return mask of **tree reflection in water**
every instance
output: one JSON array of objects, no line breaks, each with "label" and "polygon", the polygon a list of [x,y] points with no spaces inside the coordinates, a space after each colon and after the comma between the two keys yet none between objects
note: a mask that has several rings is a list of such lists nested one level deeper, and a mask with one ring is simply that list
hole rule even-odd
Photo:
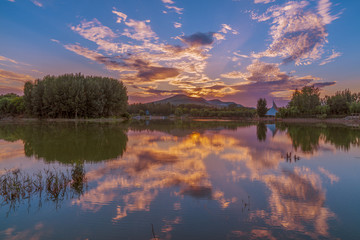
[{"label": "tree reflection in water", "polygon": [[296,150],[300,150],[306,153],[312,153],[317,151],[321,142],[328,143],[332,145],[336,148],[342,150],[347,151],[352,147],[360,147],[360,128],[349,127],[342,125],[311,124],[297,124],[281,123],[277,123],[276,126],[278,130],[286,131],[288,136],[291,138],[293,146]]},{"label": "tree reflection in water", "polygon": [[24,143],[25,156],[29,157],[33,156],[38,159],[43,159],[47,162],[51,162],[55,161],[67,164],[87,162],[97,162],[110,159],[114,159],[122,155],[126,150],[126,144],[128,140],[126,133],[126,125],[118,124],[73,123],[52,123],[46,122],[39,124],[18,124],[14,125],[10,124],[0,125],[0,138],[9,141],[15,141],[21,139]]},{"label": "tree reflection in water", "polygon": [[267,128],[265,124],[266,123],[260,122],[257,125],[257,138],[261,143],[261,141],[265,141],[266,140]]},{"label": "tree reflection in water", "polygon": [[[162,229],[157,234],[162,237],[174,230],[176,225],[186,221],[179,211],[188,207],[183,200],[190,197],[199,202],[210,201],[217,204],[222,214],[235,213],[240,209],[241,213],[245,212],[251,223],[251,229],[233,224],[230,233],[248,239],[255,237],[269,238],[299,236],[305,238],[331,238],[331,219],[336,216],[327,205],[326,191],[322,177],[327,176],[333,184],[341,179],[322,166],[316,167],[304,165],[305,161],[316,160],[312,158],[315,154],[322,155],[325,147],[329,150],[341,149],[347,151],[354,146],[359,146],[360,130],[340,126],[292,124],[279,123],[275,124],[226,122],[197,122],[165,121],[144,123],[140,121],[131,123],[127,126],[113,125],[81,125],[68,127],[50,126],[38,126],[22,129],[16,128],[9,132],[7,128],[0,127],[0,137],[8,141],[23,139],[27,156],[44,159],[48,163],[55,161],[67,164],[79,163],[62,179],[60,172],[58,184],[50,184],[49,192],[44,186],[43,197],[49,201],[54,202],[74,196],[71,205],[98,214],[105,205],[113,209],[109,217],[113,223],[124,221],[136,212],[158,211],[154,203],[161,197],[169,201],[176,199],[173,205],[173,215],[164,215],[160,223],[155,224]],[[302,160],[291,165],[282,156],[286,153],[292,153],[292,158],[300,155]],[[85,175],[83,164],[108,160],[91,168]],[[255,194],[264,190],[258,184],[266,188],[266,196],[261,199]],[[159,194],[169,190],[170,197]],[[60,192],[61,186],[66,186],[66,193]],[[8,172],[8,176],[14,177],[17,173]],[[251,193],[251,209],[249,199],[244,201]],[[87,180],[91,187],[86,191]],[[266,207],[258,205],[263,200]],[[26,201],[26,193],[20,201]],[[241,219],[234,216],[235,221]],[[279,234],[279,229],[285,230]]]}]

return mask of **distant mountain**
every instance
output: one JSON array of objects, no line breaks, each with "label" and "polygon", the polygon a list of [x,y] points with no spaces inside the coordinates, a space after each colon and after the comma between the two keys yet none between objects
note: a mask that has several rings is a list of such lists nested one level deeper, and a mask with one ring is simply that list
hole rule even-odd
[{"label": "distant mountain", "polygon": [[216,99],[212,100],[207,100],[203,98],[190,97],[186,95],[182,94],[180,94],[165,99],[153,102],[154,103],[169,103],[174,105],[189,104],[193,104],[207,106],[211,107],[224,108],[229,106],[230,105],[234,104],[238,107],[244,107],[243,105],[234,103],[235,102],[224,102],[220,100]]}]

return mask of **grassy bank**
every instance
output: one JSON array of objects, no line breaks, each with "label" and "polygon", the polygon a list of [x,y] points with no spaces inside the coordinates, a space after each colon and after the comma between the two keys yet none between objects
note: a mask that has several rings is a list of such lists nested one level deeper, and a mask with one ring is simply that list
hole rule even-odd
[{"label": "grassy bank", "polygon": [[286,118],[282,119],[276,119],[276,121],[279,121],[291,123],[323,123],[342,124],[352,126],[360,126],[360,119],[355,119],[337,118],[320,119],[316,118]]},{"label": "grassy bank", "polygon": [[48,118],[44,119],[34,118],[12,117],[7,117],[5,118],[0,118],[0,122],[4,122],[8,123],[15,122],[13,123],[20,122],[68,122],[107,122],[111,123],[120,122],[124,122],[128,120],[125,118],[90,118],[86,119],[80,118],[75,119],[61,118]]}]

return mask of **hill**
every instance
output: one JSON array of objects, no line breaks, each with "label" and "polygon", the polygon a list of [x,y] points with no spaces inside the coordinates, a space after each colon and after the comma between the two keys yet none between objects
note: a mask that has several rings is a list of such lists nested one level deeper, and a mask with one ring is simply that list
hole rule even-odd
[{"label": "hill", "polygon": [[234,104],[238,107],[244,107],[243,105],[232,102],[224,102],[220,100],[216,99],[212,100],[207,100],[203,98],[190,97],[186,95],[182,94],[180,94],[168,98],[153,102],[154,103],[169,103],[173,105],[190,104],[201,105],[210,107],[223,108],[227,107],[233,104]]}]

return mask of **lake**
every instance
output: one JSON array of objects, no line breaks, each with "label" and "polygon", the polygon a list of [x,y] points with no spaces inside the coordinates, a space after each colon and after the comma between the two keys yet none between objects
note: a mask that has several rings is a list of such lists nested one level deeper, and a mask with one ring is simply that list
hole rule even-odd
[{"label": "lake", "polygon": [[271,239],[360,239],[360,129],[339,125],[278,123],[274,124],[234,122],[230,121],[135,121],[131,123],[0,123],[0,239]]}]

